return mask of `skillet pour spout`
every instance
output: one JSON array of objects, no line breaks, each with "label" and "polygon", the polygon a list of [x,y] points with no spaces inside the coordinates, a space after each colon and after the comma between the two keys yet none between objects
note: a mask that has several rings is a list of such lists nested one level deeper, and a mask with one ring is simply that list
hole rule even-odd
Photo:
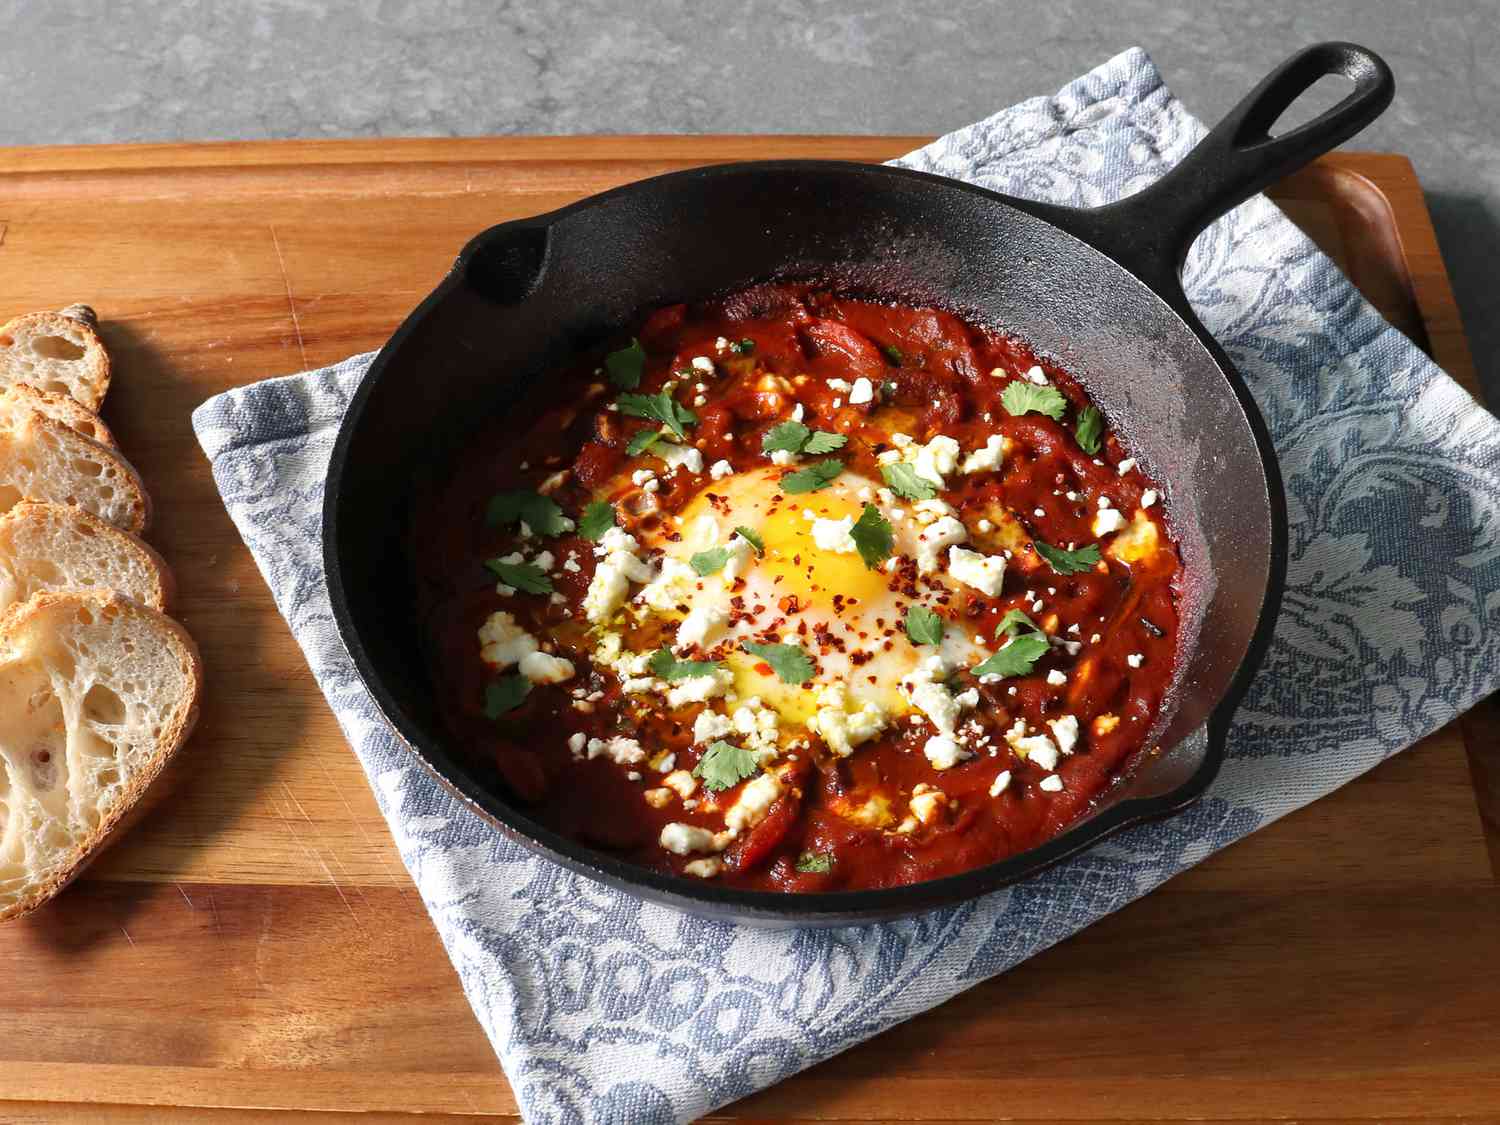
[{"label": "skillet pour spout", "polygon": [[[1376,54],[1349,43],[1323,43],[1298,53],[1275,70],[1168,175],[1134,196],[1096,210],[1076,210],[1014,198],[956,181],[897,168],[814,161],[759,162],[693,169],[626,185],[554,212],[492,228],[472,239],[440,286],[409,316],[369,368],[341,424],[327,479],[323,532],[327,581],[339,633],[372,699],[421,764],[476,814],[537,853],[627,893],[698,914],[762,925],[838,925],[897,917],[968,899],[1028,876],[1131,824],[1178,809],[1201,795],[1220,769],[1230,719],[1269,643],[1284,582],[1287,531],[1280,474],[1266,428],[1240,375],[1188,306],[1177,273],[1192,241],[1214,219],[1267,185],[1353,136],[1382,112],[1394,94],[1391,71]],[[1039,848],[962,874],[885,890],[796,895],[737,890],[653,873],[564,838],[531,818],[523,805],[479,777],[447,733],[424,663],[405,552],[410,507],[435,471],[433,451],[461,446],[477,420],[525,410],[528,388],[567,358],[655,306],[709,298],[772,278],[809,278],[910,303],[932,303],[1006,329],[1061,361],[1083,382],[1151,476],[1165,485],[1188,581],[1182,595],[1180,656],[1158,746],[1084,817]],[[1278,137],[1269,130],[1292,102],[1326,74],[1351,79],[1353,90],[1330,110]]]}]

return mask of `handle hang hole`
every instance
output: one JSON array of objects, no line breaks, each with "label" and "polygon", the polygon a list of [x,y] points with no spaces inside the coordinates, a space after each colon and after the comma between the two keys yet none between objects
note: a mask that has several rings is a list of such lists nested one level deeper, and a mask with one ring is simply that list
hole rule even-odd
[{"label": "handle hang hole", "polygon": [[550,231],[546,227],[522,226],[501,229],[481,237],[478,246],[469,254],[465,274],[468,285],[487,299],[500,305],[515,305],[530,297],[539,286],[545,274]]},{"label": "handle hang hole", "polygon": [[1266,128],[1270,139],[1278,138],[1314,120],[1337,105],[1356,90],[1356,84],[1352,78],[1341,74],[1326,74],[1318,79],[1306,90],[1297,96]]}]

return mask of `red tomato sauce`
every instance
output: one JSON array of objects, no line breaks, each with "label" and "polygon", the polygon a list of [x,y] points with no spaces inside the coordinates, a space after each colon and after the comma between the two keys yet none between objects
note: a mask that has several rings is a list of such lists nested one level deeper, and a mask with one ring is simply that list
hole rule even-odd
[{"label": "red tomato sauce", "polygon": [[[1037,847],[1089,810],[1143,752],[1162,711],[1177,655],[1181,563],[1171,535],[1164,491],[1133,464],[1105,418],[1097,449],[1080,445],[1079,420],[1090,401],[1077,380],[1012,337],[942,312],[838,295],[810,285],[765,285],[706,305],[666,307],[537,384],[523,405],[487,423],[457,459],[441,488],[416,508],[410,549],[428,665],[453,737],[480,773],[528,814],[568,837],[656,871],[682,874],[703,859],[719,885],[792,892],[887,887],[961,872]],[[953,671],[948,690],[979,693],[963,719],[972,756],[941,770],[923,753],[934,727],[901,716],[845,757],[783,720],[782,735],[803,741],[758,765],[778,776],[776,797],[757,819],[714,847],[676,855],[660,842],[669,823],[723,834],[727,815],[754,776],[713,792],[699,776],[693,798],[659,796],[667,773],[699,770],[707,749],[693,738],[699,703],[669,708],[660,690],[629,695],[616,671],[596,663],[584,604],[599,563],[595,542],[573,528],[525,537],[518,523],[487,520],[494,496],[517,491],[546,497],[576,526],[592,502],[610,502],[622,526],[672,542],[675,514],[717,483],[708,467],[727,460],[737,473],[768,466],[762,442],[799,407],[804,426],[846,438],[834,455],[845,471],[879,483],[897,431],[922,444],[945,434],[967,455],[998,433],[1009,445],[997,470],[949,474],[941,496],[970,531],[966,549],[1009,556],[1001,590],[994,597],[955,583],[939,591],[905,558],[886,571],[893,605],[904,605],[924,590],[950,630],[990,639],[1010,609],[1024,612],[1050,643],[1029,672],[983,683],[964,666]],[[608,408],[621,395],[606,360],[635,340],[645,352],[634,394],[655,394],[670,384],[671,399],[694,416],[679,443],[702,453],[702,472],[670,471],[627,446],[657,422]],[[498,669],[480,658],[479,629],[497,612],[509,613],[549,654],[569,660],[574,673],[562,682],[521,685],[516,666]],[[1069,714],[1078,722],[1077,742],[1049,769],[1017,753],[1004,736],[1018,721],[1037,734]],[[803,601],[783,598],[767,636],[798,643],[817,664],[838,640],[797,625]],[[518,554],[545,571],[549,591],[501,593],[486,561]],[[1062,417],[1007,409],[1005,388],[1022,381],[1062,393]],[[1099,562],[1063,574],[1039,554],[1036,543],[1100,547]],[[628,647],[642,652],[673,643],[672,625],[652,619],[622,626]],[[575,749],[617,737],[638,743],[644,758],[625,763]],[[1101,496],[1134,530],[1095,535]],[[1132,555],[1122,543],[1149,523],[1157,549]],[[631,480],[636,465],[656,465],[656,487],[648,492]],[[852,403],[849,387],[863,378],[877,389],[873,401]],[[500,710],[494,693],[503,680],[525,696]],[[882,803],[890,809],[884,824],[850,815]],[[880,643],[910,644],[897,619]],[[942,801],[912,802],[924,785],[941,792]],[[910,500],[877,504],[886,517]],[[643,561],[658,566],[661,552],[642,549]],[[821,459],[802,456],[787,473]]]}]

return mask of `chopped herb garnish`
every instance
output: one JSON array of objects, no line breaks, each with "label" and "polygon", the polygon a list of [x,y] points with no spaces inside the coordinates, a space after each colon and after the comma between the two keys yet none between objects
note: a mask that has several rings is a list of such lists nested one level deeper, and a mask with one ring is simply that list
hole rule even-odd
[{"label": "chopped herb garnish", "polygon": [[727,564],[730,554],[728,547],[716,547],[692,555],[689,561],[693,569],[701,576],[709,576],[721,570]]},{"label": "chopped herb garnish", "polygon": [[891,555],[893,544],[892,526],[874,505],[867,502],[860,517],[851,527],[850,535],[868,569],[875,569]]},{"label": "chopped herb garnish", "polygon": [[765,551],[763,539],[758,533],[744,526],[737,526],[733,532],[749,542],[758,556],[763,556]]},{"label": "chopped herb garnish", "polygon": [[914,645],[939,645],[944,632],[944,620],[937,612],[922,606],[914,605],[908,609],[904,622],[907,635]]},{"label": "chopped herb garnish", "polygon": [[814,672],[813,662],[803,649],[794,644],[761,644],[745,641],[742,645],[744,651],[765,661],[783,682],[794,684],[804,683],[812,677]]},{"label": "chopped herb garnish", "polygon": [[911,465],[899,462],[880,466],[882,477],[888,487],[899,496],[912,500],[931,500],[937,495],[938,487],[935,483],[917,474]]},{"label": "chopped herb garnish", "polygon": [[586,538],[598,542],[616,523],[616,515],[613,505],[606,501],[592,501],[585,509],[578,526],[579,533]]},{"label": "chopped herb garnish", "polygon": [[649,660],[648,667],[654,675],[671,682],[713,674],[722,668],[721,664],[704,661],[685,661],[679,659],[665,646],[656,651]]},{"label": "chopped herb garnish", "polygon": [[610,380],[615,386],[627,390],[634,390],[640,383],[646,359],[646,352],[637,339],[633,338],[629,346],[608,354],[604,361]]},{"label": "chopped herb garnish", "polygon": [[1041,632],[1040,627],[1023,611],[1012,608],[1005,613],[996,629],[996,635],[1015,635],[1025,628],[1035,632]]},{"label": "chopped herb garnish", "polygon": [[1104,424],[1101,412],[1093,406],[1086,406],[1079,413],[1075,431],[1077,443],[1083,451],[1092,455],[1097,453],[1101,447]]},{"label": "chopped herb garnish", "polygon": [[545,536],[556,536],[571,528],[571,521],[567,520],[559,506],[549,498],[528,490],[517,490],[499,493],[490,500],[486,512],[486,522],[490,527],[524,522],[532,533]]},{"label": "chopped herb garnish", "polygon": [[747,750],[720,740],[710,744],[691,773],[703,781],[705,788],[716,791],[730,788],[739,782],[755,775],[760,770],[753,755]]},{"label": "chopped herb garnish", "polygon": [[991,675],[1007,678],[1029,674],[1037,662],[1050,648],[1047,638],[1039,632],[1016,635],[986,660],[970,669],[972,675],[979,677]]},{"label": "chopped herb garnish", "polygon": [[736,354],[745,355],[753,353],[755,346],[754,340],[747,338],[730,344],[730,350]]},{"label": "chopped herb garnish", "polygon": [[621,394],[617,400],[620,411],[631,416],[647,418],[666,424],[680,438],[686,439],[686,426],[697,424],[698,418],[694,412],[676,402],[668,391],[664,390],[654,395],[636,394]]},{"label": "chopped herb garnish", "polygon": [[537,594],[551,593],[554,588],[545,571],[531,563],[507,563],[497,558],[486,561],[484,565],[497,576],[502,584],[526,593]]},{"label": "chopped herb garnish", "polygon": [[886,380],[880,384],[881,393],[883,398],[888,399],[894,397],[898,390],[898,386],[896,382],[891,380]]},{"label": "chopped herb garnish", "polygon": [[884,343],[879,345],[881,352],[889,362],[895,366],[901,366],[905,358],[904,354],[899,348],[892,344]]},{"label": "chopped herb garnish", "polygon": [[660,431],[649,427],[637,431],[630,439],[626,447],[627,456],[637,456],[652,448],[661,438]]},{"label": "chopped herb garnish", "polygon": [[815,431],[803,447],[802,452],[811,455],[818,455],[832,452],[844,446],[847,442],[847,437],[842,434],[825,431]]},{"label": "chopped herb garnish", "polygon": [[800,872],[825,874],[831,872],[833,865],[832,855],[810,851],[806,851],[800,854],[796,862],[796,870]]},{"label": "chopped herb garnish", "polygon": [[524,676],[518,674],[501,678],[486,685],[484,693],[483,712],[487,718],[494,720],[514,709],[525,700],[531,689],[531,682]]},{"label": "chopped herb garnish", "polygon": [[848,440],[844,435],[826,431],[813,431],[801,422],[789,420],[772,427],[762,438],[762,450],[766,453],[781,451],[814,455],[829,453],[844,446]]},{"label": "chopped herb garnish", "polygon": [[804,469],[784,475],[779,483],[782,491],[788,494],[800,494],[819,490],[825,487],[843,471],[843,462],[831,459],[815,463]]},{"label": "chopped herb garnish", "polygon": [[1058,574],[1069,575],[1086,571],[1092,568],[1101,561],[1100,551],[1097,545],[1091,544],[1071,551],[1050,545],[1040,540],[1033,540],[1036,550]]},{"label": "chopped herb garnish", "polygon": [[765,433],[762,439],[762,450],[766,453],[781,451],[799,453],[811,435],[811,430],[801,422],[789,420],[778,424]]},{"label": "chopped herb garnish", "polygon": [[1057,388],[1049,385],[1043,386],[1019,380],[1007,384],[1001,396],[1002,403],[1010,415],[1020,416],[1032,411],[1042,414],[1059,421],[1067,408],[1067,400]]}]

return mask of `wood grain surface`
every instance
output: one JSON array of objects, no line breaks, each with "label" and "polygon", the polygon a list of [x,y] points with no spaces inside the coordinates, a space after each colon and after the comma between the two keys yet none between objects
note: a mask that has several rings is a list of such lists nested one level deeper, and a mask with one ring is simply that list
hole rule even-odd
[{"label": "wood grain surface", "polygon": [[[281,143],[0,150],[0,316],[84,300],[98,308],[117,373],[105,415],[154,492],[159,517],[150,537],[179,575],[178,614],[201,642],[208,668],[208,700],[177,788],[150,817],[50,908],[0,933],[0,1122],[282,1122],[292,1110],[324,1111],[324,1122],[515,1117],[515,1102],[390,841],[366,782],[218,499],[190,428],[190,410],[214,392],[377,348],[477,230],[662,170],[771,155],[885,160],[924,138],[631,138]],[[1469,756],[1455,725],[996,980],[717,1116],[732,1120],[875,1121],[1500,1120],[1500,900],[1496,893],[1500,717],[1491,705],[1468,718]],[[1401,156],[1340,154],[1284,182],[1273,194],[1396,323],[1474,390],[1467,348],[1415,173]]]}]

